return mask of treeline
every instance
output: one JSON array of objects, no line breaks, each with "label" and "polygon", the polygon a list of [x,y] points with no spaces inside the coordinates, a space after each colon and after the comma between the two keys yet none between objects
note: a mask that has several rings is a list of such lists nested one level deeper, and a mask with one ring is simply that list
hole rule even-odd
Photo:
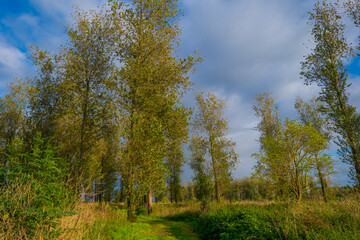
[{"label": "treeline", "polygon": [[[260,133],[260,152],[253,155],[257,160],[256,175],[271,183],[271,187],[276,194],[284,199],[292,195],[300,202],[304,192],[311,191],[311,182],[317,182],[321,187],[323,197],[326,202],[326,177],[334,173],[334,161],[326,152],[330,141],[334,141],[339,147],[337,154],[341,160],[350,166],[349,176],[358,190],[360,182],[360,115],[349,101],[349,74],[347,64],[358,54],[360,49],[359,45],[355,47],[346,39],[345,32],[348,28],[354,28],[359,26],[359,17],[360,3],[356,1],[346,1],[345,3],[322,1],[315,4],[314,10],[310,14],[310,22],[314,39],[314,48],[302,63],[302,70],[301,75],[306,84],[316,83],[320,89],[319,96],[307,102],[298,97],[295,104],[298,114],[298,119],[293,120],[281,118],[274,98],[267,93],[257,95],[257,102],[254,106],[255,112],[260,121],[256,128]],[[354,22],[354,26],[344,24],[347,16]]]},{"label": "treeline", "polygon": [[[120,186],[125,193],[128,205],[128,219],[134,221],[135,207],[146,194],[150,204],[152,197],[152,190],[162,191],[167,180],[176,192],[176,185],[180,183],[180,170],[184,160],[182,148],[188,137],[188,128],[191,111],[181,102],[181,98],[193,84],[189,79],[188,75],[202,58],[192,56],[181,58],[176,56],[180,39],[179,17],[181,13],[176,1],[165,0],[157,1],[133,1],[130,5],[116,1],[110,1],[102,9],[85,12],[77,10],[74,15],[74,25],[66,29],[68,41],[55,52],[40,49],[36,46],[31,46],[31,58],[38,71],[34,79],[18,80],[11,84],[8,91],[1,99],[0,109],[1,173],[1,185],[11,187],[11,179],[13,175],[20,174],[19,169],[15,169],[13,162],[18,162],[17,154],[35,154],[34,146],[38,140],[44,142],[44,146],[51,146],[58,161],[54,162],[56,168],[61,168],[65,173],[62,179],[65,187],[75,192],[81,200],[112,201],[115,186]],[[31,168],[29,159],[19,160],[27,168]],[[35,175],[44,169],[36,169],[28,172]],[[36,154],[43,159],[47,152]]]},{"label": "treeline", "polygon": [[[145,201],[150,214],[152,206],[153,193],[161,195],[169,185],[171,201],[178,202],[181,185],[181,169],[185,162],[183,148],[189,137],[189,127],[191,123],[199,133],[193,135],[192,148],[195,153],[193,167],[197,171],[200,185],[205,181],[214,190],[217,201],[225,194],[230,185],[231,171],[237,158],[234,149],[234,143],[227,139],[228,127],[222,116],[224,112],[224,101],[216,98],[213,94],[200,92],[196,97],[199,106],[194,121],[190,123],[191,109],[187,108],[180,99],[195,84],[189,80],[189,73],[195,70],[194,66],[203,60],[196,54],[183,58],[178,57],[180,38],[179,18],[182,13],[177,1],[167,0],[134,0],[129,4],[119,1],[110,1],[100,9],[87,12],[75,10],[73,26],[66,28],[67,42],[54,52],[31,46],[30,57],[37,70],[35,77],[24,80],[16,80],[10,84],[8,90],[0,100],[0,144],[1,162],[0,184],[4,192],[16,192],[28,187],[27,196],[36,196],[35,202],[28,202],[29,207],[35,204],[35,212],[43,212],[30,228],[26,227],[24,231],[32,231],[38,227],[37,222],[47,219],[47,226],[54,224],[57,217],[68,214],[63,209],[63,201],[76,198],[81,201],[113,201],[117,192],[121,192],[121,198],[127,202],[128,220],[135,221],[135,207]],[[30,220],[26,217],[22,220],[8,214],[12,213],[10,199],[4,199],[1,213],[8,219],[14,219],[12,227],[17,228],[15,222],[27,224]],[[26,206],[20,210],[19,216],[26,216]],[[35,189],[31,189],[33,182],[41,184]],[[211,159],[206,160],[204,155],[211,155]],[[47,194],[50,188],[53,195]]]}]

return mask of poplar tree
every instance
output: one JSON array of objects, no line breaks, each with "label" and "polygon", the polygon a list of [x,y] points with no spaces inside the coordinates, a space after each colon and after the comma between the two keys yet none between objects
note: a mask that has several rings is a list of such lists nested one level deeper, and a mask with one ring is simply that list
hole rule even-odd
[{"label": "poplar tree", "polygon": [[[55,134],[57,124],[56,120],[60,117],[63,103],[64,92],[61,88],[62,84],[62,70],[61,63],[63,59],[61,54],[53,54],[46,50],[42,50],[37,46],[31,46],[31,58],[34,64],[37,68],[36,76],[32,79],[28,80],[32,89],[29,93],[29,127],[30,135],[33,135],[38,132],[44,138],[53,138]],[[58,144],[58,141],[53,143]]]},{"label": "poplar tree", "polygon": [[179,16],[181,12],[176,0],[131,0],[129,6],[122,2],[110,1],[110,11],[109,16],[114,35],[118,38],[114,43],[116,48],[115,52],[117,57],[119,68],[115,74],[117,78],[118,96],[120,105],[123,112],[122,119],[124,124],[122,133],[123,145],[122,156],[120,168],[128,203],[128,220],[135,221],[135,207],[146,193],[147,195],[149,212],[151,212],[151,189],[165,183],[165,170],[163,162],[166,152],[165,146],[168,126],[167,113],[174,110],[178,106],[181,96],[191,85],[187,75],[198,60],[191,56],[183,59],[176,56],[180,39]]},{"label": "poplar tree", "polygon": [[189,147],[190,152],[191,150],[190,162],[190,166],[194,172],[194,176],[193,179],[195,183],[195,195],[197,199],[201,201],[201,211],[207,211],[209,201],[210,201],[214,188],[212,178],[210,165],[206,160],[207,149],[207,145],[206,141],[202,138],[198,136],[192,136],[192,138]]},{"label": "poplar tree", "polygon": [[173,111],[169,111],[168,116],[165,118],[169,121],[166,124],[167,128],[166,133],[166,153],[165,166],[168,171],[168,175],[167,180],[170,197],[170,202],[178,202],[182,200],[181,191],[181,175],[182,171],[181,169],[185,162],[185,159],[183,151],[183,145],[187,142],[188,136],[188,128],[189,123],[188,119],[191,113],[184,106],[180,106]]},{"label": "poplar tree", "polygon": [[324,111],[332,122],[333,128],[338,136],[336,142],[340,149],[338,151],[339,155],[343,161],[351,166],[349,175],[358,187],[360,183],[360,117],[355,107],[349,103],[349,96],[348,89],[350,85],[348,82],[348,71],[346,65],[347,61],[353,56],[354,50],[345,37],[344,32],[346,27],[342,20],[342,15],[339,9],[340,7],[338,3],[330,3],[326,1],[316,3],[313,11],[310,16],[310,21],[313,27],[312,32],[315,42],[315,46],[312,53],[308,55],[302,65],[302,75],[305,80],[305,84],[309,84],[316,83],[321,89],[319,98],[324,104]]},{"label": "poplar tree", "polygon": [[234,168],[239,156],[235,153],[235,143],[227,138],[229,130],[228,122],[223,118],[225,107],[225,103],[223,99],[217,98],[212,92],[206,93],[201,92],[196,95],[197,110],[194,117],[193,126],[198,135],[196,136],[206,142],[209,156],[209,162],[211,166],[211,175],[214,181],[214,187],[215,197],[218,202],[222,194],[228,196],[231,189],[231,170]]},{"label": "poplar tree", "polygon": [[[269,142],[274,141],[280,137],[280,132],[282,128],[282,120],[281,122],[278,106],[275,102],[275,99],[271,96],[269,92],[264,92],[266,93],[257,94],[256,99],[256,104],[253,105],[256,117],[260,118],[260,121],[255,128],[255,129],[259,131],[260,135],[259,141],[260,145],[260,154],[253,154],[252,156],[258,159],[257,165],[255,167],[256,175],[259,176],[265,180],[271,182],[271,186],[278,196],[283,197],[287,196],[288,190],[288,179],[286,175],[283,171],[277,169],[279,164],[281,167],[281,162],[277,163],[275,159],[272,164],[267,160],[268,156],[267,154],[270,150],[265,141]],[[263,163],[268,162],[265,164]]]},{"label": "poplar tree", "polygon": [[[305,125],[314,127],[318,131],[320,135],[324,136],[328,142],[330,139],[330,134],[329,123],[324,117],[321,110],[322,106],[321,102],[315,98],[313,98],[308,102],[303,101],[300,97],[297,97],[295,107],[297,110],[300,117],[301,122]],[[334,173],[333,165],[334,161],[328,154],[322,153],[320,155],[315,151],[315,166],[317,174],[318,179],[320,182],[323,198],[326,203],[327,199],[325,189],[327,184],[326,181],[326,177]]]},{"label": "poplar tree", "polygon": [[295,195],[296,199],[300,202],[302,197],[303,190],[308,190],[308,178],[312,170],[316,164],[316,160],[314,156],[319,155],[319,152],[326,147],[327,141],[325,137],[320,135],[316,129],[311,126],[305,126],[295,121],[286,120],[277,139],[271,138],[265,138],[264,143],[266,146],[266,153],[258,159],[264,166],[273,179],[281,178],[285,178],[286,188]]},{"label": "poplar tree", "polygon": [[60,155],[71,162],[70,178],[77,186],[81,195],[87,187],[93,192],[94,181],[103,178],[105,168],[114,164],[114,146],[118,145],[117,121],[117,114],[112,77],[114,65],[112,61],[113,54],[111,42],[112,36],[108,25],[105,20],[104,13],[92,11],[88,12],[82,12],[78,10],[74,15],[75,24],[66,30],[70,41],[62,48],[63,56],[63,66],[61,90],[64,94],[62,113],[58,120],[56,133],[62,146]]},{"label": "poplar tree", "polygon": [[[268,92],[257,96],[257,102],[254,106],[255,114],[262,119],[256,127],[260,132],[260,138],[261,148],[259,154],[252,154],[257,159],[256,174],[262,178],[271,182],[274,189],[280,197],[284,198],[293,193],[298,201],[301,201],[303,190],[308,190],[309,186],[308,181],[313,171],[316,167],[321,170],[322,178],[325,176],[325,172],[328,156],[321,151],[327,148],[328,141],[328,137],[320,133],[320,131],[314,127],[318,125],[320,120],[316,116],[311,116],[303,110],[304,105],[298,101],[298,108],[302,112],[302,117],[308,124],[302,124],[294,120],[286,119],[284,122],[280,120],[279,112],[274,100]],[[317,120],[313,127],[310,117]]]}]

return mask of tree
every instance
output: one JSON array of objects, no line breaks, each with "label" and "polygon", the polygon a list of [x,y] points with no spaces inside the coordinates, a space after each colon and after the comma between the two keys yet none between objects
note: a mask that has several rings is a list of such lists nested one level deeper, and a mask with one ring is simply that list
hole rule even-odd
[{"label": "tree", "polygon": [[[272,138],[274,142],[275,140],[280,137],[280,133],[283,124],[280,118],[278,107],[275,103],[275,99],[271,96],[269,92],[266,92],[261,94],[257,94],[256,99],[256,104],[253,105],[256,117],[260,118],[260,121],[255,128],[257,130],[260,132],[260,136],[259,140],[260,146],[260,153],[251,155],[259,160],[255,168],[255,175],[261,178],[262,181],[267,182],[271,182],[272,190],[275,191],[278,196],[283,197],[287,196],[288,186],[288,179],[283,171],[278,171],[278,165],[274,159],[275,162],[271,164],[262,164],[263,161],[268,158],[267,153],[271,150],[267,149],[265,138],[269,142]],[[261,162],[260,159],[264,159]]]},{"label": "tree", "polygon": [[216,201],[219,201],[221,195],[227,195],[228,197],[231,190],[231,170],[235,167],[238,157],[235,151],[235,142],[230,141],[226,136],[229,130],[228,123],[223,117],[225,106],[224,100],[218,98],[212,93],[201,93],[196,94],[197,111],[194,119],[193,126],[199,135],[196,136],[206,143],[207,154],[210,156],[211,174],[214,180],[214,188]]},{"label": "tree", "polygon": [[[321,109],[322,109],[322,105],[320,101],[313,97],[309,102],[305,102],[299,97],[297,97],[295,107],[299,113],[301,122],[305,125],[314,127],[317,131],[329,141],[330,133],[328,122],[323,116]],[[327,202],[326,194],[325,190],[326,186],[326,177],[334,173],[333,165],[335,161],[328,155],[323,153],[320,155],[316,152],[314,156],[315,157],[315,161],[318,179],[319,179],[322,191],[322,194],[325,202]]]},{"label": "tree", "polygon": [[263,139],[271,136],[276,137],[278,132],[281,127],[281,121],[279,113],[278,107],[275,103],[275,99],[271,97],[270,92],[266,92],[261,94],[257,94],[256,99],[257,103],[252,106],[255,112],[255,116],[261,119],[261,120],[257,125],[255,129],[260,132],[260,137],[259,141],[262,149],[266,147],[263,143]]},{"label": "tree", "polygon": [[115,1],[110,1],[110,9],[109,17],[112,28],[112,32],[116,39],[114,43],[116,49],[115,53],[120,67],[116,72],[119,102],[123,113],[122,117],[124,125],[122,134],[123,142],[123,149],[121,167],[121,172],[128,202],[128,220],[135,221],[134,211],[136,206],[144,195],[148,194],[148,199],[151,200],[151,189],[164,183],[165,178],[163,161],[166,153],[165,149],[166,137],[168,127],[167,122],[168,112],[174,110],[178,106],[181,96],[191,85],[187,75],[198,60],[191,56],[184,59],[178,58],[175,54],[180,40],[179,35],[181,31],[178,25],[178,18],[181,11],[177,5],[177,0],[130,0],[131,7]]},{"label": "tree", "polygon": [[[271,181],[276,189],[282,196],[286,196],[290,192],[294,194],[299,203],[302,197],[302,193],[304,189],[308,189],[308,182],[309,176],[316,164],[316,160],[314,156],[320,156],[321,151],[327,147],[327,137],[320,134],[318,130],[311,126],[303,125],[295,121],[291,121],[287,119],[283,122],[276,121],[278,125],[265,124],[267,119],[280,119],[274,117],[277,111],[271,112],[272,109],[276,109],[274,101],[269,94],[263,94],[258,97],[258,104],[254,106],[257,115],[263,117],[257,128],[261,130],[261,143],[262,147],[260,153],[252,155],[258,159],[256,168],[257,174],[262,177]],[[269,129],[276,129],[276,134],[267,134]],[[260,128],[263,126],[273,126],[270,128]],[[319,164],[322,159],[318,158]]]},{"label": "tree", "polygon": [[181,201],[181,175],[182,171],[181,168],[184,164],[185,160],[182,148],[186,142],[188,138],[188,128],[189,123],[188,119],[191,112],[187,110],[184,106],[181,106],[172,111],[167,112],[169,116],[165,118],[169,121],[166,124],[167,128],[166,141],[167,148],[166,149],[166,159],[165,166],[169,172],[169,176],[167,178],[168,187],[170,195],[170,202],[177,202]]},{"label": "tree", "polygon": [[211,167],[208,164],[205,157],[207,152],[207,143],[205,139],[197,136],[193,136],[191,140],[191,144],[189,145],[189,149],[191,152],[190,162],[190,166],[194,172],[194,177],[193,179],[195,183],[195,195],[197,199],[201,201],[201,211],[207,211],[209,200],[214,188],[212,178],[210,171]]},{"label": "tree", "polygon": [[[9,151],[9,147],[13,141],[16,137],[21,138],[25,137],[27,128],[27,117],[26,113],[27,109],[27,105],[29,101],[28,97],[29,89],[28,83],[20,80],[16,80],[9,84],[9,89],[0,100],[0,171],[4,171],[4,170],[8,164],[8,159],[6,155]],[[5,184],[4,172],[0,178],[0,186]]]},{"label": "tree", "polygon": [[48,51],[39,49],[37,46],[31,46],[31,58],[34,64],[37,68],[37,74],[34,78],[29,80],[29,83],[31,87],[31,91],[29,91],[29,120],[28,118],[30,135],[34,135],[36,132],[40,132],[44,138],[50,138],[54,137],[57,126],[56,120],[60,117],[64,98],[64,92],[61,88],[63,81],[61,71],[64,70],[60,67],[63,59],[61,54],[52,54]]},{"label": "tree", "polygon": [[251,178],[245,177],[243,178],[235,179],[232,183],[233,193],[233,197],[237,200],[254,200],[256,197],[256,186],[255,181]]},{"label": "tree", "polygon": [[111,43],[112,35],[103,13],[94,11],[86,12],[76,11],[75,16],[75,25],[67,30],[69,40],[62,50],[64,52],[61,90],[64,96],[61,116],[58,119],[57,134],[63,147],[60,154],[71,162],[70,177],[79,190],[79,194],[83,193],[85,188],[90,188],[93,192],[94,180],[97,189],[101,192],[103,187],[100,179],[104,179],[105,175],[113,175],[116,150],[118,143],[117,113],[112,76],[114,66],[113,61],[113,49]]},{"label": "tree", "polygon": [[302,75],[305,80],[305,84],[309,84],[316,83],[321,89],[319,98],[324,104],[324,111],[332,123],[334,130],[338,135],[336,143],[339,147],[338,153],[343,162],[350,164],[352,167],[350,170],[349,175],[356,185],[360,185],[360,117],[355,107],[349,104],[349,94],[347,91],[350,85],[347,81],[348,79],[348,72],[346,66],[348,59],[353,56],[354,50],[347,41],[344,34],[345,26],[343,22],[338,3],[330,3],[326,1],[317,2],[313,11],[310,16],[310,21],[313,26],[312,32],[315,42],[315,46],[312,53],[308,55],[302,65]]}]

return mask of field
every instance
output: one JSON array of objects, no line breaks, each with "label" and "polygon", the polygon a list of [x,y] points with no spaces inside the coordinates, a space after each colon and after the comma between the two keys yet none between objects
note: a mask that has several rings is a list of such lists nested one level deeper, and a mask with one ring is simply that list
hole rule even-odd
[{"label": "field", "polygon": [[208,212],[200,213],[199,204],[195,202],[179,204],[155,204],[152,216],[145,215],[145,209],[137,208],[137,221],[133,223],[126,222],[126,211],[122,204],[103,205],[88,203],[80,205],[75,215],[61,219],[59,227],[65,230],[59,239],[191,239],[302,239],[360,239],[360,220],[359,216],[360,210],[359,200],[356,196],[345,200],[326,203],[317,201],[306,201],[301,204],[266,201],[247,201],[231,203],[211,203]]}]

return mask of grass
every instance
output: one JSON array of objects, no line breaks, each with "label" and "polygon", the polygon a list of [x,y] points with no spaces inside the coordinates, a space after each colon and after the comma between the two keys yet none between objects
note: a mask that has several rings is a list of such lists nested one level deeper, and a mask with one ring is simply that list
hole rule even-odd
[{"label": "grass", "polygon": [[214,239],[224,240],[229,239],[338,239],[360,239],[360,205],[357,196],[340,201],[333,201],[326,203],[319,201],[306,201],[299,205],[291,202],[255,201],[247,201],[232,203],[211,203],[208,212],[200,213],[199,203],[179,204],[154,204],[154,211],[151,216],[145,215],[143,209],[139,208],[136,223],[131,223],[126,220],[126,213],[125,206],[105,204],[101,205],[93,203],[80,204],[75,211],[76,215],[62,218],[59,225],[63,232],[59,239],[116,239],[127,240],[146,239],[151,240],[162,239],[166,240],[181,239],[205,239],[209,240]]},{"label": "grass", "polygon": [[116,234],[112,235],[113,239],[150,239],[161,239],[166,240],[185,239],[192,239],[194,240],[199,239],[193,232],[191,227],[187,223],[170,221],[162,217],[157,217],[141,216],[137,218],[137,222],[116,229]]},{"label": "grass", "polygon": [[[131,240],[140,240],[144,239],[153,240],[160,240],[189,239],[195,240],[199,239],[192,229],[188,222],[176,222],[168,219],[160,214],[161,211],[167,212],[164,207],[158,208],[154,208],[158,210],[154,216],[138,215],[136,223],[131,223],[126,220],[126,210],[120,205],[101,205],[92,203],[80,204],[76,210],[77,214],[73,216],[63,218],[61,220],[59,228],[65,230],[59,239],[92,239],[108,239]],[[143,211],[139,211],[140,215]]]},{"label": "grass", "polygon": [[169,217],[171,220],[186,221],[191,222],[197,232],[202,239],[275,239],[360,239],[360,207],[357,199],[342,201],[333,201],[329,203],[311,201],[305,202],[300,205],[292,203],[258,202],[253,202],[229,204],[213,204],[207,213],[182,212]]}]

